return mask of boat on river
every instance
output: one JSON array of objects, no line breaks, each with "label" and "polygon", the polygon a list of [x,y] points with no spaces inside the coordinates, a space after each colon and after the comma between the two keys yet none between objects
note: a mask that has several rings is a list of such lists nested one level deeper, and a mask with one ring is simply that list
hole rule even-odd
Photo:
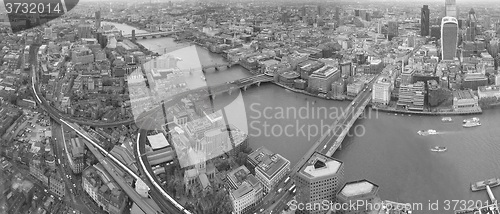
[{"label": "boat on river", "polygon": [[430,150],[434,152],[444,152],[448,149],[445,147],[441,147],[437,146],[430,149]]},{"label": "boat on river", "polygon": [[472,183],[471,186],[471,190],[474,191],[478,191],[486,189],[486,186],[490,186],[490,188],[495,187],[500,185],[500,178],[493,178],[486,180]]},{"label": "boat on river", "polygon": [[430,129],[428,130],[419,130],[417,133],[422,136],[433,135],[437,134],[437,131],[435,130]]}]

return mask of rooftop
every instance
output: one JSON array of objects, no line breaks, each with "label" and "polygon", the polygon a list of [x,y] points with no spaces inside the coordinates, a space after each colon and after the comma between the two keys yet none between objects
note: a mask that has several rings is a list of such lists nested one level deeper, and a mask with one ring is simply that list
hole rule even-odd
[{"label": "rooftop", "polygon": [[165,136],[161,133],[158,134],[150,136],[147,136],[148,139],[154,151],[155,150],[160,149],[166,147],[170,145]]},{"label": "rooftop", "polygon": [[453,91],[452,94],[453,92],[453,96],[454,98],[463,99],[473,99],[475,96],[471,90],[461,90],[457,91]]},{"label": "rooftop", "polygon": [[339,193],[339,195],[349,198],[358,196],[360,197],[371,193],[371,194],[375,195],[377,193],[378,189],[378,185],[374,184],[367,180],[358,180],[360,181],[355,181],[346,183]]},{"label": "rooftop", "polygon": [[300,171],[300,174],[304,175],[311,178],[322,177],[336,174],[341,167],[343,163],[339,160],[337,160],[317,152],[316,151],[302,167]]},{"label": "rooftop", "polygon": [[291,162],[280,155],[272,152],[264,147],[260,147],[255,151],[251,153],[248,157],[253,164],[257,166],[256,170],[261,171],[269,180],[276,174],[283,169],[288,165],[289,166]]}]

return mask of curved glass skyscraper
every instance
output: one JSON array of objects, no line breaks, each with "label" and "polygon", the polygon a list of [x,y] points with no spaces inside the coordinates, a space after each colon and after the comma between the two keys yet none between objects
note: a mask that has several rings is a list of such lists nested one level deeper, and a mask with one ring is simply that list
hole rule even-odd
[{"label": "curved glass skyscraper", "polygon": [[445,17],[442,19],[441,30],[441,46],[442,60],[453,60],[456,56],[457,49],[458,35],[458,22],[456,18],[452,17]]}]

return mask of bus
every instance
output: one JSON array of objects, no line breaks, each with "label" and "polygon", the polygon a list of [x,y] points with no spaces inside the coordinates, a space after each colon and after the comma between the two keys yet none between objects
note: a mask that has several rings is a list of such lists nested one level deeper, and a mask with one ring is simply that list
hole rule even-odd
[{"label": "bus", "polygon": [[285,184],[290,180],[290,176],[288,176],[285,180],[284,182]]},{"label": "bus", "polygon": [[294,188],[296,187],[294,183],[289,189],[289,191],[293,191],[291,190],[296,189]]}]

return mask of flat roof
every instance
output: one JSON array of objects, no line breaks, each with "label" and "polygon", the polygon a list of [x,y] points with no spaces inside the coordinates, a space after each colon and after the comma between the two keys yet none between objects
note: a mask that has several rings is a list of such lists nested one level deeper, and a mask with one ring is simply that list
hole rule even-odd
[{"label": "flat roof", "polygon": [[255,151],[250,154],[249,157],[257,166],[256,170],[258,170],[262,172],[268,179],[270,179],[276,175],[279,171],[283,170],[286,166],[290,164],[290,162],[286,159],[280,155],[272,152],[264,147],[260,147]]},{"label": "flat roof", "polygon": [[153,150],[164,148],[170,145],[168,141],[165,136],[161,133],[158,134],[150,136],[147,136],[148,139],[150,143]]},{"label": "flat roof", "polygon": [[350,197],[359,196],[365,195],[376,191],[378,188],[378,186],[366,180],[359,180],[361,181],[357,181],[346,183],[342,189],[339,194],[344,196],[348,198]]}]

